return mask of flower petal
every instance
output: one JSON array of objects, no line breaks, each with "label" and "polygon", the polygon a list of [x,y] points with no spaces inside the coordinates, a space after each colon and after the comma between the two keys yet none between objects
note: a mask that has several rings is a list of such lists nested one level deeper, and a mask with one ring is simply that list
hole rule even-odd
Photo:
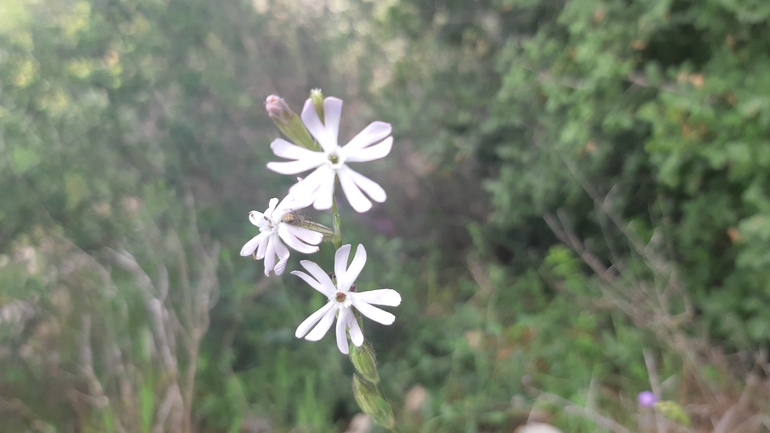
[{"label": "flower petal", "polygon": [[307,334],[311,327],[317,323],[325,314],[331,310],[332,314],[334,312],[333,307],[333,302],[329,302],[318,310],[312,314],[300,324],[296,330],[295,335],[297,338],[301,338]]},{"label": "flower petal", "polygon": [[338,137],[341,114],[343,104],[343,100],[333,97],[326,97],[323,104],[324,108],[324,124],[326,129],[333,138],[336,144],[338,141]]},{"label": "flower petal", "polygon": [[299,252],[307,254],[311,254],[316,252],[319,250],[319,246],[309,245],[301,241],[288,230],[288,225],[284,223],[280,223],[278,227],[278,233],[281,239],[288,245],[292,248]]},{"label": "flower petal", "polygon": [[344,278],[347,268],[347,264],[351,247],[350,243],[342,246],[335,252],[334,269],[335,274],[337,281],[337,287],[341,290],[343,290],[339,283]]},{"label": "flower petal", "polygon": [[254,225],[261,229],[267,226],[268,222],[263,213],[256,211],[250,211],[249,214],[249,221]]},{"label": "flower petal", "polygon": [[301,113],[301,118],[304,124],[310,133],[318,142],[324,150],[326,152],[331,152],[337,148],[337,139],[325,125],[321,121],[316,111],[312,100],[308,99],[305,104]]},{"label": "flower petal", "polygon": [[299,262],[324,288],[324,292],[328,297],[332,297],[336,293],[337,289],[332,282],[328,274],[321,269],[320,266],[313,262],[308,260],[304,260]]},{"label": "flower petal", "polygon": [[259,234],[264,236],[263,241],[259,243],[259,245],[255,255],[255,257],[258,261],[264,259],[268,244],[269,238],[271,234],[270,230]]},{"label": "flower petal", "polygon": [[347,166],[343,166],[340,172],[344,171],[350,175],[357,186],[367,194],[373,200],[380,203],[384,202],[387,197],[385,191],[380,186],[380,185],[353,170]]},{"label": "flower petal", "polygon": [[357,292],[353,295],[355,299],[371,304],[375,305],[396,306],[400,305],[402,299],[399,293],[392,289],[379,289],[375,290],[362,292]]},{"label": "flower petal", "polygon": [[326,296],[329,297],[334,294],[335,291],[328,291],[326,287],[306,273],[301,271],[296,270],[291,272],[292,275],[296,275],[302,279],[307,283],[314,289]]},{"label": "flower petal", "polygon": [[275,252],[279,259],[274,268],[275,275],[282,275],[286,268],[290,254],[288,249],[278,238],[274,238],[274,244]]},{"label": "flower petal", "polygon": [[[310,333],[306,335],[305,339],[311,341],[317,341],[321,339],[327,332],[331,326],[334,321],[335,315],[335,308],[330,308],[324,315],[320,321]],[[330,301],[329,305],[332,307],[333,305]]]},{"label": "flower petal", "polygon": [[245,244],[240,252],[240,256],[247,256],[252,255],[257,248],[260,244],[266,237],[266,233],[261,233],[254,237]]},{"label": "flower petal", "polygon": [[313,205],[316,210],[323,210],[330,209],[332,206],[334,192],[335,176],[335,172],[327,166],[323,166],[318,169],[327,168],[329,174],[325,176],[315,193],[315,200]]},{"label": "flower petal", "polygon": [[350,337],[355,346],[359,347],[363,344],[364,336],[362,331],[354,315],[350,314],[348,324]]},{"label": "flower petal", "polygon": [[348,167],[343,165],[343,169],[339,170],[338,176],[344,193],[348,201],[353,209],[358,212],[361,213],[368,211],[373,206],[370,200],[366,198],[354,181],[347,170],[344,170]]},{"label": "flower petal", "polygon": [[385,325],[389,325],[393,323],[395,319],[394,315],[371,305],[361,300],[354,296],[352,299],[352,304],[361,314],[374,321]]},{"label": "flower petal", "polygon": [[276,156],[283,158],[297,160],[309,159],[314,158],[318,155],[323,155],[319,152],[314,152],[289,142],[281,138],[278,138],[272,142],[270,146]]},{"label": "flower petal", "polygon": [[269,277],[271,273],[274,269],[276,260],[275,247],[275,242],[280,242],[277,238],[277,236],[270,236],[267,241],[267,245],[264,258],[265,275]]},{"label": "flower petal", "polygon": [[301,173],[320,166],[324,163],[323,154],[320,158],[310,158],[287,162],[270,162],[267,164],[267,168],[280,174],[288,175]]},{"label": "flower petal", "polygon": [[307,199],[308,198],[303,197],[304,200],[300,200],[298,197],[293,194],[289,193],[278,205],[274,211],[271,218],[275,221],[282,219],[286,214],[300,210],[305,208],[312,204],[312,201]]},{"label": "flower petal", "polygon": [[389,123],[378,121],[374,121],[365,128],[344,146],[343,147],[346,153],[350,154],[357,150],[362,149],[371,145],[379,142],[391,134],[392,129]]},{"label": "flower petal", "polygon": [[323,239],[323,234],[301,227],[296,226],[289,224],[285,225],[287,231],[298,238],[302,241],[308,244],[313,245],[317,245],[321,243]]},{"label": "flower petal", "polygon": [[383,158],[388,155],[392,148],[393,141],[393,137],[388,137],[380,143],[362,149],[358,149],[351,151],[346,150],[346,162],[365,162]]},{"label": "flower petal", "polygon": [[[362,244],[359,244],[354,257],[350,265],[342,277],[338,273],[337,278],[337,285],[340,290],[347,292],[358,277],[366,262],[367,258],[366,250]],[[347,255],[344,260],[347,262]]]},{"label": "flower petal", "polygon": [[348,316],[351,316],[352,314],[349,308],[344,308],[339,310],[339,314],[337,319],[336,330],[336,338],[338,347],[340,351],[344,354],[349,354],[349,347],[347,339],[346,331],[348,320]]},{"label": "flower petal", "polygon": [[268,208],[265,212],[265,215],[272,215],[279,202],[277,198],[271,198],[269,202],[269,204]]},{"label": "flower petal", "polygon": [[289,191],[292,196],[298,201],[311,203],[314,201],[314,197],[320,185],[325,181],[326,177],[332,176],[335,174],[326,166],[320,166],[309,175],[292,186]]}]

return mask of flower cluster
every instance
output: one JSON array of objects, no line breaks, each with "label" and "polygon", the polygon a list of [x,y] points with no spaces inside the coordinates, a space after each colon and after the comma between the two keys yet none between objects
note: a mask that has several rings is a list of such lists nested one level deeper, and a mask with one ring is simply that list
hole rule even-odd
[{"label": "flower cluster", "polygon": [[[287,196],[280,201],[274,197],[264,212],[253,211],[249,212],[249,221],[259,228],[259,233],[244,245],[240,254],[264,261],[265,276],[284,274],[291,253],[287,246],[301,253],[310,254],[319,250],[319,245],[323,240],[341,236],[336,225],[334,231],[319,224],[305,221],[296,212],[312,205],[317,210],[331,209],[334,205],[335,186],[338,182],[352,208],[360,213],[371,209],[373,201],[380,203],[386,201],[386,193],[378,184],[350,168],[348,163],[373,161],[387,156],[392,148],[391,125],[384,122],[373,122],[342,147],[337,144],[343,101],[332,97],[322,99],[319,92],[314,92],[306,102],[300,116],[296,115],[280,97],[269,96],[265,105],[269,115],[292,142],[279,138],[271,142],[271,148],[276,155],[289,161],[267,163],[267,168],[280,174],[295,175],[314,170],[290,188]],[[366,250],[359,244],[352,262],[347,264],[351,245],[338,246],[332,278],[314,262],[303,260],[300,265],[310,274],[300,271],[291,271],[329,299],[328,303],[300,324],[296,332],[296,337],[314,341],[323,338],[337,317],[336,335],[338,347],[342,353],[349,353],[347,333],[356,347],[363,345],[364,337],[353,310],[377,322],[388,325],[396,319],[393,315],[372,305],[397,306],[401,301],[400,295],[392,289],[382,289],[357,293],[355,282],[366,261]]]}]

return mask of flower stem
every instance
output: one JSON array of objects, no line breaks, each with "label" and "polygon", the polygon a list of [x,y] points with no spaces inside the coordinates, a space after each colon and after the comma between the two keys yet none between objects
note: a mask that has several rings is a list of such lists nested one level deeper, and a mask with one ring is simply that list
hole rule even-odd
[{"label": "flower stem", "polygon": [[[351,348],[350,358],[355,368],[362,376],[354,374],[353,388],[356,399],[363,411],[374,418],[376,422],[394,433],[401,433],[393,414],[392,405],[385,399],[377,367],[376,359],[369,343],[365,338],[362,347],[366,348],[365,352],[357,351],[355,346]],[[336,194],[334,192],[332,206],[333,228],[333,234],[330,240],[337,251],[342,243],[341,219],[337,203]],[[363,331],[363,324],[359,312],[355,311],[356,319]]]},{"label": "flower stem", "polygon": [[341,220],[337,205],[336,194],[334,194],[333,197],[332,213],[333,219],[333,226],[334,234],[331,240],[336,250],[340,248],[342,241],[341,224]]}]

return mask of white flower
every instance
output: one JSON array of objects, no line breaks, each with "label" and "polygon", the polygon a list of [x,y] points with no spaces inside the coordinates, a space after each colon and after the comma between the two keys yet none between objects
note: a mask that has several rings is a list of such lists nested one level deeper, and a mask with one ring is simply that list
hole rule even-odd
[{"label": "white flower", "polygon": [[328,331],[337,314],[336,338],[339,350],[346,355],[349,349],[346,333],[348,327],[352,342],[357,346],[361,346],[365,340],[351,307],[355,307],[359,312],[370,319],[388,326],[394,322],[396,316],[371,305],[399,306],[402,297],[393,289],[381,289],[364,292],[356,292],[353,284],[366,262],[366,252],[363,246],[359,244],[350,266],[346,269],[351,246],[347,244],[338,249],[335,255],[336,288],[329,275],[315,263],[307,260],[299,262],[313,277],[301,271],[292,271],[291,273],[300,277],[316,290],[325,295],[329,300],[326,305],[314,313],[299,325],[295,333],[295,337],[315,341],[320,340]]},{"label": "white flower", "polygon": [[339,178],[343,190],[352,207],[359,213],[369,210],[372,204],[362,191],[375,201],[381,203],[386,200],[386,193],[378,184],[351,169],[346,163],[371,161],[385,157],[392,149],[391,124],[377,121],[372,123],[341,148],[338,144],[338,134],[343,101],[339,99],[330,97],[324,100],[324,111],[325,123],[321,123],[311,99],[307,99],[301,114],[302,121],[308,130],[322,147],[323,151],[317,152],[306,149],[279,138],[271,143],[271,148],[278,157],[294,160],[286,162],[271,162],[267,164],[268,168],[281,174],[298,174],[312,169],[316,169],[292,188],[290,192],[302,200],[309,199],[317,210],[331,209],[335,184],[335,177]]},{"label": "white flower", "polygon": [[[271,198],[268,209],[263,213],[254,210],[249,213],[249,220],[260,229],[260,233],[245,244],[240,252],[241,256],[254,255],[256,260],[264,259],[265,275],[269,277],[272,270],[277,275],[281,275],[285,270],[290,254],[288,250],[281,240],[297,251],[304,253],[313,253],[319,250],[318,244],[324,239],[322,234],[308,229],[289,224],[283,220],[291,212],[308,206],[310,203],[303,204],[290,194],[279,203],[277,198]],[[279,260],[276,264],[276,256]]]}]

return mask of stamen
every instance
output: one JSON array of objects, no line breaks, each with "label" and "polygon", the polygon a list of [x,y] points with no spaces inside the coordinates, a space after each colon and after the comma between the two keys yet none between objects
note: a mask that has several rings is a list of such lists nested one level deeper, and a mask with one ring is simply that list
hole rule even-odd
[{"label": "stamen", "polygon": [[337,292],[335,297],[336,301],[341,303],[345,301],[346,299],[346,294],[341,292]]}]

